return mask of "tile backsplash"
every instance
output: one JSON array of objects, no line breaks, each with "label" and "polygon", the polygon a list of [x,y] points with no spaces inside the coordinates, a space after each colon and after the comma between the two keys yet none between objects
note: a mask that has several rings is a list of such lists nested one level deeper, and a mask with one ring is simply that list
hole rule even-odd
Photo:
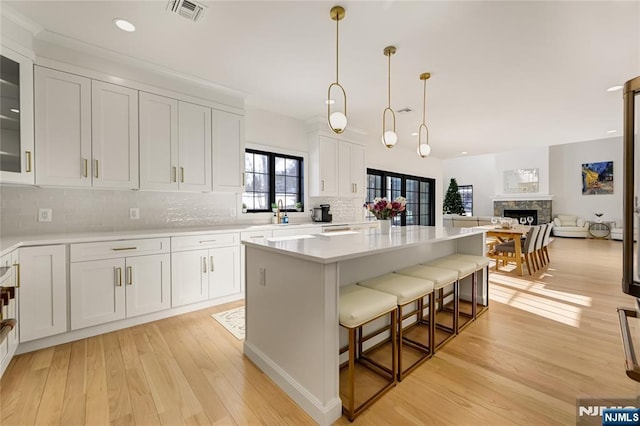
[{"label": "tile backsplash", "polygon": [[[45,188],[22,186],[1,186],[0,191],[0,235],[5,237],[19,235],[56,234],[83,232],[112,232],[137,230],[200,227],[223,225],[271,223],[270,215],[259,214],[231,215],[231,209],[239,209],[239,194],[162,192],[114,190]],[[306,211],[319,204],[330,204],[334,222],[347,222],[363,220],[362,200],[347,198],[322,198],[311,197]],[[52,208],[52,221],[42,223],[37,221],[39,208]],[[138,207],[141,219],[133,220],[129,219],[129,208]],[[300,214],[292,222],[308,220],[307,216]]]}]

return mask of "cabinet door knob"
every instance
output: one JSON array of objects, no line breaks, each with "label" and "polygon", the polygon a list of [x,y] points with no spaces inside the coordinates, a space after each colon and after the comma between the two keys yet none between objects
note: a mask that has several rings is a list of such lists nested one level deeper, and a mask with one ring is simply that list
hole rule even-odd
[{"label": "cabinet door knob", "polygon": [[87,158],[83,158],[83,177],[87,178],[88,176],[88,160]]},{"label": "cabinet door knob", "polygon": [[183,183],[185,182],[184,174],[185,175],[184,171],[184,167],[180,167],[181,176],[180,180],[182,184]]},{"label": "cabinet door knob", "polygon": [[94,159],[94,174],[95,178],[99,178],[99,163],[98,159]]},{"label": "cabinet door knob", "polygon": [[321,180],[321,191],[324,191],[324,185],[325,187],[324,183],[324,180]]},{"label": "cabinet door knob", "polygon": [[127,285],[133,285],[132,278],[132,266],[128,266],[126,271],[126,275]]},{"label": "cabinet door knob", "polygon": [[210,271],[213,272],[214,270],[214,263],[213,256],[210,256]]},{"label": "cabinet door knob", "polygon": [[177,168],[176,166],[172,166],[172,180],[174,183],[177,182]]},{"label": "cabinet door knob", "polygon": [[14,263],[13,265],[16,269],[16,276],[15,287],[18,288],[20,287],[20,264],[18,263]]},{"label": "cabinet door knob", "polygon": [[203,273],[207,273],[207,261],[206,257],[202,257],[202,265],[203,267],[202,271]]}]

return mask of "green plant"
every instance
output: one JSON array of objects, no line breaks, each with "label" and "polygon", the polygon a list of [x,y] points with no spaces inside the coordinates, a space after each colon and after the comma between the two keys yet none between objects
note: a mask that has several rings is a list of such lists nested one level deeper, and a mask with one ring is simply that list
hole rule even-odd
[{"label": "green plant", "polygon": [[450,182],[443,204],[443,213],[454,214],[464,214],[465,212],[464,207],[462,202],[462,198],[458,190],[458,185],[455,178],[451,178]]},{"label": "green plant", "polygon": [[247,205],[244,203],[242,203],[242,208],[245,209],[247,208]]},{"label": "green plant", "polygon": [[297,209],[301,209],[302,208],[302,204],[301,202],[297,202],[295,205],[296,210]]}]

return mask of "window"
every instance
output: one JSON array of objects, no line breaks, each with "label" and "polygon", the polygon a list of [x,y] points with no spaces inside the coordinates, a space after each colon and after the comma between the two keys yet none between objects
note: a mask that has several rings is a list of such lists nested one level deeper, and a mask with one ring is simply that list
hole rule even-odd
[{"label": "window", "polygon": [[243,195],[243,203],[246,207],[248,212],[264,212],[271,211],[271,205],[282,199],[286,211],[295,211],[296,203],[302,203],[303,197],[303,159],[300,157],[248,149],[245,152],[245,191]]},{"label": "window", "polygon": [[465,212],[465,216],[473,216],[473,185],[458,185],[458,191],[461,196],[463,205]]},{"label": "window", "polygon": [[434,195],[435,180],[427,178],[407,175],[396,173],[372,169],[367,169],[367,202],[372,202],[375,197],[385,197],[388,199],[394,199],[399,196],[405,197],[407,201],[406,210],[403,214],[396,216],[393,220],[393,224],[402,226],[409,225],[427,225],[432,226],[435,224]]}]

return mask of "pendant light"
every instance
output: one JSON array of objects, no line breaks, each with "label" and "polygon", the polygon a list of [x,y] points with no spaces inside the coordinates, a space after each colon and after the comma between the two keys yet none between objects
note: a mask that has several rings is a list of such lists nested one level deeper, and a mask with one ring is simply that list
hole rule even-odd
[{"label": "pendant light", "polygon": [[[393,148],[397,142],[397,134],[395,133],[396,127],[396,121],[395,114],[391,107],[391,72],[390,68],[391,60],[391,55],[396,54],[396,48],[393,46],[388,46],[383,50],[384,55],[388,57],[388,104],[383,113],[383,118],[382,141],[383,145],[388,148]],[[386,118],[387,112],[391,112],[393,126],[391,130],[387,130],[386,123]]]},{"label": "pendant light", "polygon": [[[424,81],[423,108],[423,119],[422,123],[419,127],[418,134],[418,142],[417,153],[422,159],[428,156],[431,150],[428,142],[429,140],[429,133],[428,128],[425,123],[426,121],[426,85],[427,81],[430,77],[430,73],[424,73],[419,76],[420,80]],[[423,130],[424,128],[425,137],[424,141],[422,140]]]},{"label": "pendant light", "polygon": [[347,111],[347,99],[345,90],[339,83],[339,33],[338,29],[339,25],[339,21],[343,19],[345,15],[345,9],[340,6],[334,6],[330,11],[330,16],[332,20],[336,21],[336,81],[329,86],[328,91],[327,100],[332,99],[331,95],[331,91],[334,86],[338,87],[342,92],[344,102],[343,104],[344,112],[339,111],[331,112],[331,103],[327,101],[327,117],[329,126],[335,133],[339,134],[343,133],[347,125],[347,119],[346,115]]}]

